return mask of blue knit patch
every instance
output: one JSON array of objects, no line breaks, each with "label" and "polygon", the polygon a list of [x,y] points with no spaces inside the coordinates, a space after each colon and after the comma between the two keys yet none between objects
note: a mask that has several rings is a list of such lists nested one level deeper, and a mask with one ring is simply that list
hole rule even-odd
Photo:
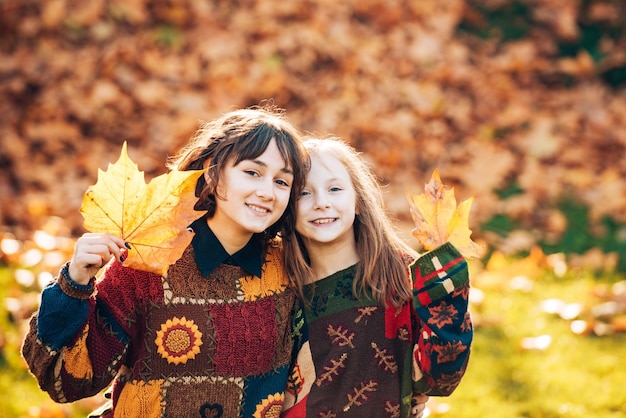
[{"label": "blue knit patch", "polygon": [[[52,283],[45,288],[42,293],[42,299],[37,321],[37,331],[40,339],[44,344],[49,346],[56,351],[69,344],[72,339],[84,325],[87,319],[89,309],[87,300],[82,300],[70,297],[63,292],[57,283]],[[68,312],[72,312],[72,315],[67,315]]]}]

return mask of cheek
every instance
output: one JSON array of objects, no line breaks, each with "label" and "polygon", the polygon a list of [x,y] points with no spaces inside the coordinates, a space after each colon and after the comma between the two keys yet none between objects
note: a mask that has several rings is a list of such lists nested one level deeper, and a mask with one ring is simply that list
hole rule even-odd
[{"label": "cheek", "polygon": [[279,191],[275,193],[276,201],[275,201],[278,208],[280,208],[282,212],[286,209],[289,202],[290,196],[290,191],[282,190]]},{"label": "cheek", "polygon": [[352,200],[354,203],[353,209],[355,214],[355,215],[359,215],[359,203],[356,197],[356,196],[355,192],[352,196]]},{"label": "cheek", "polygon": [[306,206],[303,202],[299,201],[296,206],[296,218],[295,227],[297,232],[301,232],[304,228],[306,216],[305,216],[307,211]]},{"label": "cheek", "polygon": [[305,222],[303,218],[299,215],[298,215],[296,220],[295,227],[296,232],[299,233],[303,235],[305,235],[306,230],[305,226]]}]

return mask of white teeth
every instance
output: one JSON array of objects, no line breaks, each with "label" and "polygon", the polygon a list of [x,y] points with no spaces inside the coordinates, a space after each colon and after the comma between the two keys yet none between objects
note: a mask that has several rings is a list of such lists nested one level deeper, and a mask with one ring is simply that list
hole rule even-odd
[{"label": "white teeth", "polygon": [[249,208],[257,212],[262,213],[267,213],[270,211],[266,209],[258,206],[252,205],[248,205]]},{"label": "white teeth", "polygon": [[318,219],[313,221],[313,223],[318,224],[326,224],[331,223],[335,221],[335,218],[327,218],[325,219]]}]

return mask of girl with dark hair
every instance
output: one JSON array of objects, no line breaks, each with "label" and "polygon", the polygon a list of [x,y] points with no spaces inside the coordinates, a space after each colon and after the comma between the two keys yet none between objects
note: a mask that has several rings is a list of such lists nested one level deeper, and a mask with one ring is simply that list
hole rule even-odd
[{"label": "girl with dark hair", "polygon": [[[87,233],[78,239],[72,259],[64,265],[55,281],[43,290],[40,310],[33,317],[22,350],[27,363],[43,389],[57,402],[70,402],[96,394],[113,382],[110,407],[102,413],[108,417],[276,417],[281,412],[294,341],[292,323],[295,294],[289,287],[282,265],[279,236],[292,233],[295,220],[295,198],[303,188],[308,159],[298,131],[277,110],[268,108],[250,108],[230,112],[211,122],[204,123],[187,145],[169,161],[168,168],[180,170],[204,169],[204,175],[198,183],[196,209],[209,211],[190,225],[196,235],[181,257],[163,275],[135,270],[124,266],[127,248],[123,240],[112,235]],[[103,266],[105,270],[96,281],[94,276]]]}]

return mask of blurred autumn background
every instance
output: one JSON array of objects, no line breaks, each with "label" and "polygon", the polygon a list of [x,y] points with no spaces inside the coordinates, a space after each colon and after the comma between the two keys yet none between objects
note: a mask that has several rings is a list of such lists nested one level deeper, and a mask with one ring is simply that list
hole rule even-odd
[{"label": "blurred autumn background", "polygon": [[436,168],[444,183],[454,187],[458,201],[475,196],[470,222],[473,239],[483,246],[483,258],[472,261],[472,307],[476,328],[474,354],[464,382],[450,398],[431,400],[429,414],[454,417],[626,417],[623,362],[626,336],[626,3],[621,0],[412,0],[294,0],[290,1],[128,0],[0,0],[0,296],[4,301],[0,320],[1,416],[56,417],[82,416],[101,399],[88,400],[73,406],[53,405],[38,390],[18,354],[27,318],[37,309],[39,292],[71,253],[74,239],[83,232],[79,209],[83,193],[96,179],[98,170],[117,160],[123,141],[128,141],[129,155],[150,178],[164,172],[164,160],[189,139],[201,120],[209,120],[233,108],[254,105],[270,98],[302,132],[340,135],[359,149],[372,163],[385,188],[386,206],[409,241],[411,225],[405,191],[420,192]]}]

